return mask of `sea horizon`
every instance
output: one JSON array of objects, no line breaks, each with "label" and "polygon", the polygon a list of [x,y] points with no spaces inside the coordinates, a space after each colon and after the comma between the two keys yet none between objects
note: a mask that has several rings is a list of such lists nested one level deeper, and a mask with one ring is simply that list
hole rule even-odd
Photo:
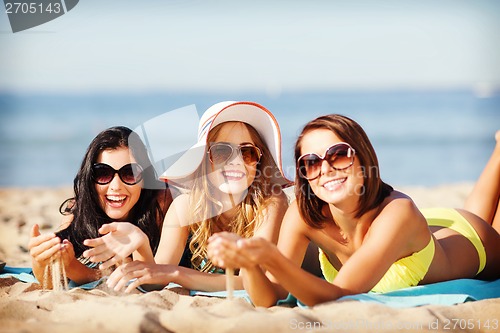
[{"label": "sea horizon", "polygon": [[[229,92],[225,93],[195,92],[159,92],[45,93],[0,92],[0,187],[55,187],[71,185],[89,143],[98,132],[110,126],[123,125],[134,129],[149,121],[184,107],[195,106],[198,117],[212,104],[225,100],[242,100],[256,102],[271,110],[281,127],[284,168],[291,179],[294,175],[293,146],[298,134],[307,121],[324,114],[339,113],[353,118],[365,129],[377,153],[383,180],[395,186],[421,185],[428,186],[475,181],[484,167],[495,144],[494,134],[500,127],[500,94],[495,90],[460,89],[349,90],[286,92]],[[179,132],[180,124],[169,124],[165,130],[172,146],[189,147],[195,139],[186,136],[181,140],[175,140],[183,132],[196,133],[197,124],[191,124]]]}]

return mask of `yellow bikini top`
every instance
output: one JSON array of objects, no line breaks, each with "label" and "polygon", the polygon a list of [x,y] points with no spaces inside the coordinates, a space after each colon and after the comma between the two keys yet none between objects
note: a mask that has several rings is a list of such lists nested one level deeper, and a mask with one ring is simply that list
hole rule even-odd
[{"label": "yellow bikini top", "polygon": [[[421,250],[399,260],[395,262],[372,290],[374,292],[387,292],[417,285],[425,276],[429,268],[434,256],[435,248],[434,240],[432,236],[427,246]],[[327,255],[319,248],[319,258],[321,269],[326,280],[332,282],[337,275],[338,272],[329,261]]]}]

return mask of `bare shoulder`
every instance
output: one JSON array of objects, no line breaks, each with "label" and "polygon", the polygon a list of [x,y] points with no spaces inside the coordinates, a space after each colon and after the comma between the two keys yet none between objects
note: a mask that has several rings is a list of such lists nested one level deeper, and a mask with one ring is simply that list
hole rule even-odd
[{"label": "bare shoulder", "polygon": [[283,224],[286,224],[290,228],[297,230],[301,230],[306,233],[313,228],[306,223],[300,214],[299,208],[296,200],[293,200],[289,206],[286,212],[283,220]]},{"label": "bare shoulder", "polygon": [[270,205],[278,207],[288,207],[288,199],[286,195],[283,191],[279,191],[278,193],[274,193],[270,196],[268,200],[269,204]]},{"label": "bare shoulder", "polygon": [[181,194],[174,199],[167,212],[165,218],[164,224],[169,225],[177,225],[175,226],[182,225],[180,226],[186,225],[190,223],[189,214],[190,196],[187,194]]},{"label": "bare shoulder", "polygon": [[411,228],[412,222],[425,222],[425,220],[412,199],[407,195],[398,191],[393,191],[390,196],[386,198],[382,204],[374,221],[374,225],[381,224],[388,225],[392,228]]},{"label": "bare shoulder", "polygon": [[177,211],[187,211],[189,208],[190,201],[190,197],[189,194],[181,194],[174,199],[171,205],[171,208],[173,208]]},{"label": "bare shoulder", "polygon": [[393,213],[409,213],[413,212],[418,211],[418,209],[415,204],[413,200],[407,195],[401,192],[397,191],[393,191],[384,201],[381,208],[382,208],[381,212],[388,213],[386,212]]},{"label": "bare shoulder", "polygon": [[430,232],[426,220],[411,198],[403,193],[395,191],[389,197],[385,199],[374,219],[370,227],[368,239],[374,239],[376,242],[389,240],[397,257],[404,257],[423,248],[429,241]]}]

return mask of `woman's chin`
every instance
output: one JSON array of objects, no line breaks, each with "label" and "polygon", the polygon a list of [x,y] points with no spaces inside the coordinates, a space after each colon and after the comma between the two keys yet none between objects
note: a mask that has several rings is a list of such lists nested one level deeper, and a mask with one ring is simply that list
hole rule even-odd
[{"label": "woman's chin", "polygon": [[110,209],[108,206],[108,208],[106,211],[106,215],[113,220],[118,221],[122,221],[126,220],[127,214],[122,210],[114,209]]},{"label": "woman's chin", "polygon": [[246,183],[240,182],[230,182],[232,183],[227,183],[221,184],[218,188],[221,192],[229,195],[238,196],[242,196],[242,197],[246,195],[248,191],[248,186]]}]

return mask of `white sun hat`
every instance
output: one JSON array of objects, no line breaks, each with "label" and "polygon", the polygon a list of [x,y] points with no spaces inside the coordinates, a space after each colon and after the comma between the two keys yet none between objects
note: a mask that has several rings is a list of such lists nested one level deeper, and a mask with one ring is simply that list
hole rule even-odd
[{"label": "white sun hat", "polygon": [[284,187],[292,184],[284,175],[282,167],[281,146],[281,135],[278,123],[272,113],[264,107],[254,102],[246,102],[224,101],[216,104],[207,109],[202,116],[199,123],[198,132],[198,141],[159,177],[161,180],[178,184],[185,183],[199,166],[202,161],[206,151],[207,139],[208,133],[216,126],[225,122],[237,121],[248,124],[256,130],[268,148],[278,169],[278,174],[274,178],[275,181]]}]

